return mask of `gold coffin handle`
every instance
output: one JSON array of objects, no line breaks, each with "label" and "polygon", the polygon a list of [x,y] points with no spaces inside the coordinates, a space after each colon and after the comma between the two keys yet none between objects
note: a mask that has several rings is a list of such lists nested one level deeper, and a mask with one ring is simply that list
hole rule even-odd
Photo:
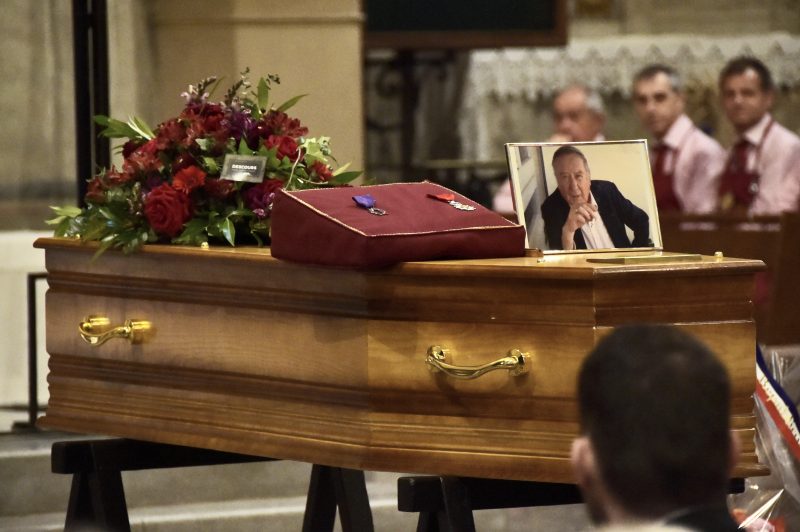
[{"label": "gold coffin handle", "polygon": [[530,355],[517,349],[510,349],[507,356],[480,366],[456,366],[445,362],[450,351],[440,346],[430,346],[427,352],[426,363],[432,371],[436,372],[440,371],[456,379],[474,379],[488,372],[503,369],[509,371],[512,376],[518,376],[529,373]]},{"label": "gold coffin handle", "polygon": [[113,338],[119,338],[129,340],[131,344],[137,344],[142,342],[152,327],[150,322],[145,320],[131,319],[127,319],[122,326],[110,327],[110,320],[104,316],[90,316],[85,318],[79,325],[79,333],[82,339],[92,346],[99,346]]}]

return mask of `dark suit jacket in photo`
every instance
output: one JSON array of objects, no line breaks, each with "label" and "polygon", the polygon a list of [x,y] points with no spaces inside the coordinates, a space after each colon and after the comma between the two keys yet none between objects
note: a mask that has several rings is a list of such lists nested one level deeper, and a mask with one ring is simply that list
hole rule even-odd
[{"label": "dark suit jacket in photo", "polygon": [[[653,246],[649,234],[649,215],[624,197],[613,182],[600,180],[592,180],[590,186],[591,192],[598,206],[598,210],[611,239],[615,247],[620,248]],[[562,249],[562,241],[561,236],[562,228],[568,217],[570,206],[556,189],[542,204],[541,210],[545,225],[545,233],[548,244],[551,249]],[[582,233],[580,229],[575,232],[574,239],[577,249],[586,249],[586,244]],[[626,225],[635,233],[632,243],[626,234]]]}]

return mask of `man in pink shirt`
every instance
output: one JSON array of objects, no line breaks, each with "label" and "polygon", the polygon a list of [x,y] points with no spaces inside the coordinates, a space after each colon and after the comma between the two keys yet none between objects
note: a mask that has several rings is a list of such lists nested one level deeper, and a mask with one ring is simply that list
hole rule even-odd
[{"label": "man in pink shirt", "polygon": [[741,210],[753,215],[768,215],[797,210],[800,193],[800,137],[776,122],[770,113],[774,100],[774,85],[770,71],[760,60],[752,57],[739,57],[730,61],[720,73],[719,83],[722,105],[726,115],[738,134],[738,138],[729,152],[727,162],[721,177],[719,192],[719,209],[724,210]]},{"label": "man in pink shirt", "polygon": [[[572,142],[601,141],[606,140],[603,131],[606,120],[606,116],[602,98],[598,92],[582,84],[572,84],[559,91],[553,101],[552,115],[554,132],[546,142]],[[493,200],[493,209],[498,212],[505,213],[510,213],[514,211],[511,191],[510,181],[506,181],[498,190]]]},{"label": "man in pink shirt", "polygon": [[674,69],[666,65],[654,64],[644,68],[637,73],[633,82],[633,97],[635,109],[643,126],[656,138],[650,149],[651,166],[656,197],[659,212],[676,211],[691,213],[706,213],[714,210],[717,202],[718,177],[725,163],[725,152],[719,143],[701,131],[685,113],[685,97],[681,78]]}]

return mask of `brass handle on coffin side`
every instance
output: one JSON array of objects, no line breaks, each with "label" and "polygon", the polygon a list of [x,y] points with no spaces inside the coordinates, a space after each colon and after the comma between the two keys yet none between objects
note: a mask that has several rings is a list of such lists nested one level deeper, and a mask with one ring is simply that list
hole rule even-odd
[{"label": "brass handle on coffin side", "polygon": [[82,339],[92,346],[98,346],[103,344],[109,340],[115,338],[127,339],[133,344],[141,343],[152,327],[150,322],[145,320],[128,319],[120,326],[110,328],[110,321],[107,317],[101,316],[90,316],[85,318],[79,325],[79,333]]},{"label": "brass handle on coffin side", "polygon": [[474,379],[488,372],[501,369],[508,370],[513,377],[529,373],[530,355],[517,349],[509,350],[507,356],[486,364],[475,366],[458,366],[447,363],[446,358],[450,351],[439,346],[430,346],[427,353],[426,363],[432,371],[440,371],[452,377],[465,380]]}]

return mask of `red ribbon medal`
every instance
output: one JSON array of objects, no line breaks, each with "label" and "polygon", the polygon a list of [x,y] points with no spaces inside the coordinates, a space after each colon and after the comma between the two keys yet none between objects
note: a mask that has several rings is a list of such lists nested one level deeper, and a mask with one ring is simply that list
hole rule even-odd
[{"label": "red ribbon medal", "polygon": [[465,211],[472,211],[476,209],[476,207],[459,202],[455,200],[454,194],[450,193],[443,193],[441,194],[427,194],[428,197],[448,204],[457,209]]}]

